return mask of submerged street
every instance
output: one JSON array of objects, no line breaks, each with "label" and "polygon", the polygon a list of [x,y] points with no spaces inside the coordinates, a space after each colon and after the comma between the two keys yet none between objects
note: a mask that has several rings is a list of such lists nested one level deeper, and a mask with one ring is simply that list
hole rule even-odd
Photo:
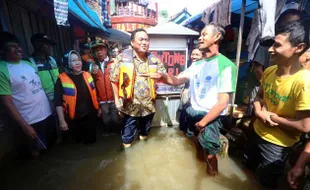
[{"label": "submerged street", "polygon": [[242,189],[255,189],[253,180],[250,180],[237,162],[229,158],[219,158],[219,176],[214,178],[207,175],[205,171],[205,164],[197,160],[195,156],[195,149],[192,143],[176,128],[170,128],[162,127],[160,128],[152,128],[151,137],[146,141],[139,141],[138,139],[130,149],[121,150],[119,134],[113,135],[103,135],[98,132],[98,143],[91,145],[76,144],[75,142],[67,142],[56,146],[41,156],[39,160],[15,161],[1,169],[1,178],[0,189],[7,190],[29,189],[34,190],[137,190],[143,189],[150,190],[202,190],[206,189],[215,190],[233,189],[237,190]]}]

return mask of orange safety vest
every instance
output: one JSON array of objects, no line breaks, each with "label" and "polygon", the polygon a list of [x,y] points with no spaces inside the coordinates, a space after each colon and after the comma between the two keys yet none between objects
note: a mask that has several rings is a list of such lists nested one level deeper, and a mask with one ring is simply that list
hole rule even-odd
[{"label": "orange safety vest", "polygon": [[[122,60],[120,65],[119,74],[119,97],[121,97],[126,100],[132,100],[133,98],[133,91],[135,75],[135,69],[133,57],[133,50],[127,49],[122,52]],[[153,73],[157,72],[157,58],[152,54],[148,54],[148,59],[149,73]],[[151,96],[154,101],[156,97],[156,81],[153,79],[148,78],[148,81],[150,89]]]},{"label": "orange safety vest", "polygon": [[104,74],[100,68],[96,74],[92,74],[92,75],[94,79],[97,91],[98,99],[99,97],[100,102],[110,102],[114,101],[114,99],[112,87],[110,79],[111,64],[112,66],[113,62],[114,61],[111,61],[106,64],[104,70]]},{"label": "orange safety vest", "polygon": [[[64,91],[63,96],[63,104],[64,112],[69,115],[69,118],[73,120],[75,117],[76,102],[77,96],[77,92],[75,84],[65,72],[64,72],[59,75],[59,77]],[[89,73],[87,72],[83,72],[82,74],[87,87],[91,96],[94,108],[97,110],[99,107],[97,99],[96,91],[93,79]]]}]

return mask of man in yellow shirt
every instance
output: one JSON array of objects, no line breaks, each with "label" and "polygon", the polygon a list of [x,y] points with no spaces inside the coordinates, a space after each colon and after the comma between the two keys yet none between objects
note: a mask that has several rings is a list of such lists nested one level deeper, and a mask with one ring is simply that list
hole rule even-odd
[{"label": "man in yellow shirt", "polygon": [[308,43],[306,39],[306,33],[301,21],[293,21],[281,26],[276,26],[276,33],[275,42],[269,50],[273,60],[276,65],[266,69],[263,75],[260,88],[254,102],[254,110],[257,118],[254,124],[254,129],[255,133],[251,139],[252,142],[247,153],[246,165],[256,170],[261,185],[266,188],[276,189],[278,185],[278,180],[281,176],[283,172],[286,160],[292,146],[299,141],[299,137],[301,133],[310,131],[310,70],[302,69],[298,61],[299,56],[305,50]]}]

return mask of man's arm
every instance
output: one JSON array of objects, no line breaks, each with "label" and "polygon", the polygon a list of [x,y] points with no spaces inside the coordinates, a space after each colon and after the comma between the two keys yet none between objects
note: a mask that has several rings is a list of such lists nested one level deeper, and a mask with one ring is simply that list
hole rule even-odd
[{"label": "man's arm", "polygon": [[169,84],[169,85],[178,86],[186,83],[189,79],[184,75],[182,73],[177,76],[170,75],[163,73],[160,74],[162,75],[161,79],[163,82]]},{"label": "man's arm", "polygon": [[278,127],[282,128],[282,129],[290,131],[295,131],[297,130],[304,133],[309,133],[310,131],[310,110],[305,110],[307,111],[297,111],[296,114],[296,119],[290,118],[281,117],[276,115],[271,116],[271,120],[279,124]]},{"label": "man's arm", "polygon": [[304,175],[305,167],[310,161],[310,141],[308,141],[303,151],[300,155],[294,167],[288,172],[287,179],[290,185],[293,189],[297,189],[298,187],[300,178]]},{"label": "man's arm", "polygon": [[174,86],[178,86],[186,83],[189,79],[188,77],[183,74],[182,73],[175,77],[176,76],[169,75],[165,73],[152,73],[148,74],[141,74],[138,76],[149,77],[152,79],[162,80],[162,82],[163,82],[170,85]]},{"label": "man's arm", "polygon": [[10,95],[0,95],[0,101],[2,105],[4,105],[5,108],[8,112],[12,119],[16,121],[17,123],[28,136],[33,139],[37,138],[36,132],[35,131],[22,117],[20,113],[17,109],[13,103],[12,96]]},{"label": "man's arm", "polygon": [[278,124],[278,123],[272,120],[271,117],[272,116],[277,114],[268,111],[265,104],[263,97],[263,88],[261,85],[256,96],[253,103],[254,107],[255,116],[260,120],[265,123],[267,122],[270,126],[277,126]]},{"label": "man's arm", "polygon": [[[114,61],[114,62],[111,66],[110,78],[111,82],[112,89],[113,93],[114,99],[115,104],[118,109],[122,106],[120,101],[119,100],[119,91],[118,87],[119,83],[119,74],[120,62]],[[119,58],[120,60],[120,57]]]},{"label": "man's arm", "polygon": [[218,96],[218,101],[211,109],[205,117],[200,121],[195,124],[195,126],[200,128],[201,129],[202,129],[209,123],[218,117],[223,110],[227,107],[229,100],[229,93],[220,93]]}]

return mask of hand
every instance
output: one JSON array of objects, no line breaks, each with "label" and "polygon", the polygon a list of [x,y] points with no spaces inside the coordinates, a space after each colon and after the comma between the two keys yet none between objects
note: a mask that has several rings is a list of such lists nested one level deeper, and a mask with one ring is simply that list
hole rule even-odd
[{"label": "hand", "polygon": [[36,139],[37,138],[37,134],[33,127],[29,126],[28,126],[26,130],[26,134],[32,139]]},{"label": "hand", "polygon": [[67,124],[66,121],[60,121],[60,129],[63,131],[67,131],[69,129]]},{"label": "hand", "polygon": [[99,108],[97,112],[97,117],[100,117],[102,114],[102,110],[99,106]]},{"label": "hand", "polygon": [[208,123],[206,123],[202,120],[196,123],[195,124],[196,129],[200,132],[198,133],[201,133],[207,124]]},{"label": "hand", "polygon": [[264,110],[256,112],[256,114],[257,118],[264,122],[265,123],[269,124],[271,126],[276,126],[279,124],[275,122],[274,123],[271,119],[271,116],[277,116],[277,114],[275,114],[275,113]]},{"label": "hand", "polygon": [[115,105],[118,111],[118,113],[120,117],[124,117],[123,113],[120,111],[123,106],[123,102],[122,104],[123,100],[122,99],[119,99],[115,100]]},{"label": "hand", "polygon": [[304,173],[304,168],[293,167],[288,173],[287,178],[288,182],[290,185],[292,189],[297,189],[300,181],[300,179]]},{"label": "hand", "polygon": [[154,79],[158,80],[162,78],[160,77],[164,76],[160,73],[151,73],[147,74],[140,74],[137,76],[144,77],[151,77],[149,78]]}]

